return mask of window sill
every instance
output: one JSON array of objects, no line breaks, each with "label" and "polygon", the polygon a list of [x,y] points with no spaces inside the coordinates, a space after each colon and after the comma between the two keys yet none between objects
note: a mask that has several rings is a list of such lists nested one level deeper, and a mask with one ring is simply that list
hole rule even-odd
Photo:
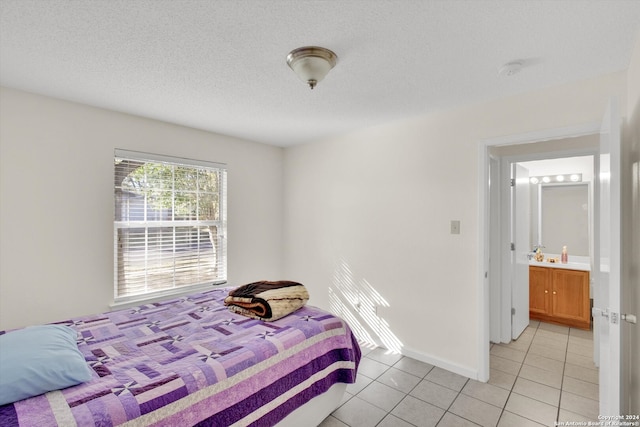
[{"label": "window sill", "polygon": [[165,300],[168,299],[182,296],[213,289],[218,286],[227,284],[226,280],[225,282],[213,283],[191,286],[186,288],[182,288],[149,294],[138,295],[134,296],[115,299],[113,303],[109,305],[111,311],[120,310]]}]

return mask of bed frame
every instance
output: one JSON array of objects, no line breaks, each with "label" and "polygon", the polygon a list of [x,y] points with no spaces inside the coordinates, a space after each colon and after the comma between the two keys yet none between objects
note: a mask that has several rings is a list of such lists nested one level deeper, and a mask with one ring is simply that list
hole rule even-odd
[{"label": "bed frame", "polygon": [[326,392],[314,398],[302,406],[295,410],[276,425],[278,427],[318,426],[325,419],[336,409],[340,406],[346,390],[347,384],[343,383],[336,383]]}]

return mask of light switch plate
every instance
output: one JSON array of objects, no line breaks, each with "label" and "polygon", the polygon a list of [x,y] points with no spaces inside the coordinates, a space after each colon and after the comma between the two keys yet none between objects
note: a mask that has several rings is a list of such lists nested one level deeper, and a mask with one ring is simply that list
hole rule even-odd
[{"label": "light switch plate", "polygon": [[460,234],[460,221],[458,220],[451,220],[451,234]]}]

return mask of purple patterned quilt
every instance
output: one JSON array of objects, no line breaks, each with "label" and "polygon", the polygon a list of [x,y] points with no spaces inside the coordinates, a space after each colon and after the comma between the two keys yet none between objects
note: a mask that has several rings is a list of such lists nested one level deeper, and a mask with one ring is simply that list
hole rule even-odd
[{"label": "purple patterned quilt", "polygon": [[344,320],[315,307],[307,306],[277,321],[265,323],[230,312],[222,303],[231,288],[221,288],[174,300],[60,322],[77,330],[79,347],[93,371],[93,380],[76,386],[27,399],[0,407],[0,426],[191,426],[273,426],[295,409],[338,382],[354,383],[361,350]]}]

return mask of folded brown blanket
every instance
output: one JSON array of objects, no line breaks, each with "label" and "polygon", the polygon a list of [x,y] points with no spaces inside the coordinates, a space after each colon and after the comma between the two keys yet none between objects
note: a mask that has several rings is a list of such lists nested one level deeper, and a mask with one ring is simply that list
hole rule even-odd
[{"label": "folded brown blanket", "polygon": [[225,305],[232,311],[249,317],[269,321],[273,321],[283,317],[303,307],[310,297],[307,290],[301,283],[289,281],[260,281],[241,286],[231,291],[224,301]]}]

